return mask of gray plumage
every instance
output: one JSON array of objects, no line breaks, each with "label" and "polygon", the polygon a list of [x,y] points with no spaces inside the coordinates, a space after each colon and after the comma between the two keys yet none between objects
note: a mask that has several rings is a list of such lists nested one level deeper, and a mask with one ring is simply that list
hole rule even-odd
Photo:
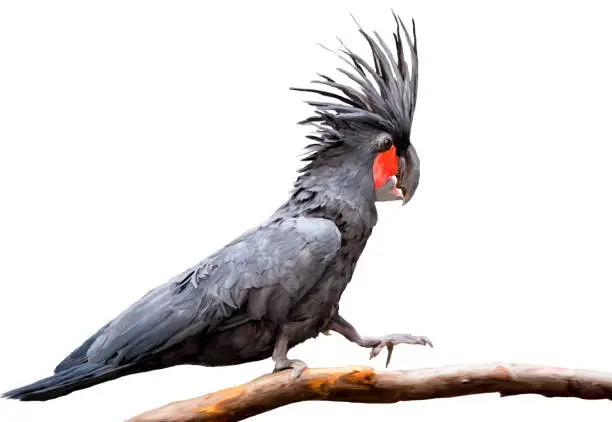
[{"label": "gray plumage", "polygon": [[[57,366],[53,376],[6,393],[5,397],[23,400],[47,400],[121,376],[183,364],[231,365],[273,357],[277,370],[298,367],[301,362],[287,359],[286,350],[331,328],[365,347],[378,347],[393,341],[388,338],[374,340],[362,338],[338,315],[339,301],[377,220],[376,199],[372,169],[377,154],[389,148],[385,140],[391,139],[398,156],[398,183],[409,200],[418,184],[418,158],[409,140],[417,89],[417,63],[416,38],[411,39],[402,21],[394,15],[398,29],[394,36],[397,60],[376,32],[375,40],[359,28],[372,50],[374,67],[344,46],[339,54],[352,70],[339,70],[357,84],[357,88],[341,84],[326,76],[316,83],[339,90],[340,94],[319,90],[300,89],[338,100],[343,104],[310,101],[316,114],[301,123],[315,125],[316,133],[308,137],[316,142],[308,147],[307,163],[301,170],[290,197],[268,220],[248,231],[210,256],[147,294],[99,330]],[[406,38],[411,57],[411,70],[406,62],[401,31]],[[421,338],[402,338],[402,342],[425,343]]]}]

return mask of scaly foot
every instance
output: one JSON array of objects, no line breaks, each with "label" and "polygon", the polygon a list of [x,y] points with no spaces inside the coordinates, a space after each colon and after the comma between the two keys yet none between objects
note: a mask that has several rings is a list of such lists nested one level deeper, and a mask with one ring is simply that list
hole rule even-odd
[{"label": "scaly foot", "polygon": [[426,336],[415,336],[407,334],[392,334],[386,336],[374,338],[368,338],[367,342],[370,344],[374,344],[370,354],[370,359],[372,359],[378,355],[383,348],[387,348],[388,352],[386,363],[387,368],[391,359],[393,349],[395,345],[402,344],[423,345],[423,346],[427,345],[433,348],[432,342]]},{"label": "scaly foot", "polygon": [[273,372],[277,372],[288,369],[292,369],[291,378],[298,378],[307,367],[307,364],[301,360],[284,358],[284,359],[275,360],[275,367]]}]

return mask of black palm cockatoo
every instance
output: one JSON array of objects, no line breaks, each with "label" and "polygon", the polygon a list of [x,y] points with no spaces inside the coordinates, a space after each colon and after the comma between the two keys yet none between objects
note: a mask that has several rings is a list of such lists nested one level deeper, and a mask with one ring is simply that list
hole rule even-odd
[{"label": "black palm cockatoo", "polygon": [[411,35],[395,13],[394,53],[377,33],[372,37],[359,27],[372,52],[373,65],[343,45],[337,53],[348,67],[338,70],[352,81],[349,86],[326,76],[316,82],[322,89],[296,89],[324,96],[326,101],[309,101],[315,114],[300,123],[315,126],[315,133],[308,138],[315,142],[307,147],[306,165],[301,169],[290,196],[269,218],[192,267],[151,291],[101,328],[60,363],[52,376],[6,393],[5,397],[23,400],[49,400],[122,376],[184,364],[212,366],[240,364],[272,357],[276,370],[290,369],[297,377],[306,366],[304,362],[286,357],[289,349],[323,332],[334,331],[361,346],[372,349],[372,357],[388,347],[390,356],[393,346],[401,343],[431,345],[426,337],[399,334],[379,337],[362,337],[339,313],[339,302],[377,221],[376,201],[399,200],[406,204],[412,197],[419,183],[419,161],[410,136],[417,95],[418,61],[414,20]]}]

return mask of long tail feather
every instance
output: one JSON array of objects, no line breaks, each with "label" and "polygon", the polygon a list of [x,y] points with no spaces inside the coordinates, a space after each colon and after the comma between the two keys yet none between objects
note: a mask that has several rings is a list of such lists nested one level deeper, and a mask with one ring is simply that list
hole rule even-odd
[{"label": "long tail feather", "polygon": [[78,390],[80,390],[135,372],[131,366],[113,367],[106,365],[87,363],[59,372],[47,378],[38,381],[26,386],[14,389],[3,394],[2,397],[24,401],[44,401],[64,396]]}]

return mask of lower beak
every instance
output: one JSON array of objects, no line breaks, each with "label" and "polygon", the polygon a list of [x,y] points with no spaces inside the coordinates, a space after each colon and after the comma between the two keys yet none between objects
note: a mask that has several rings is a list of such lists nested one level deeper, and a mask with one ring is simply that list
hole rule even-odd
[{"label": "lower beak", "polygon": [[397,187],[397,176],[394,175],[388,179],[385,183],[376,190],[376,201],[381,202],[403,200],[404,198],[403,192]]},{"label": "lower beak", "polygon": [[418,186],[420,177],[420,162],[416,151],[412,145],[409,145],[409,147],[398,155],[398,170],[396,175],[397,179],[397,188],[400,189],[403,195],[403,203],[404,205],[411,200]]}]

